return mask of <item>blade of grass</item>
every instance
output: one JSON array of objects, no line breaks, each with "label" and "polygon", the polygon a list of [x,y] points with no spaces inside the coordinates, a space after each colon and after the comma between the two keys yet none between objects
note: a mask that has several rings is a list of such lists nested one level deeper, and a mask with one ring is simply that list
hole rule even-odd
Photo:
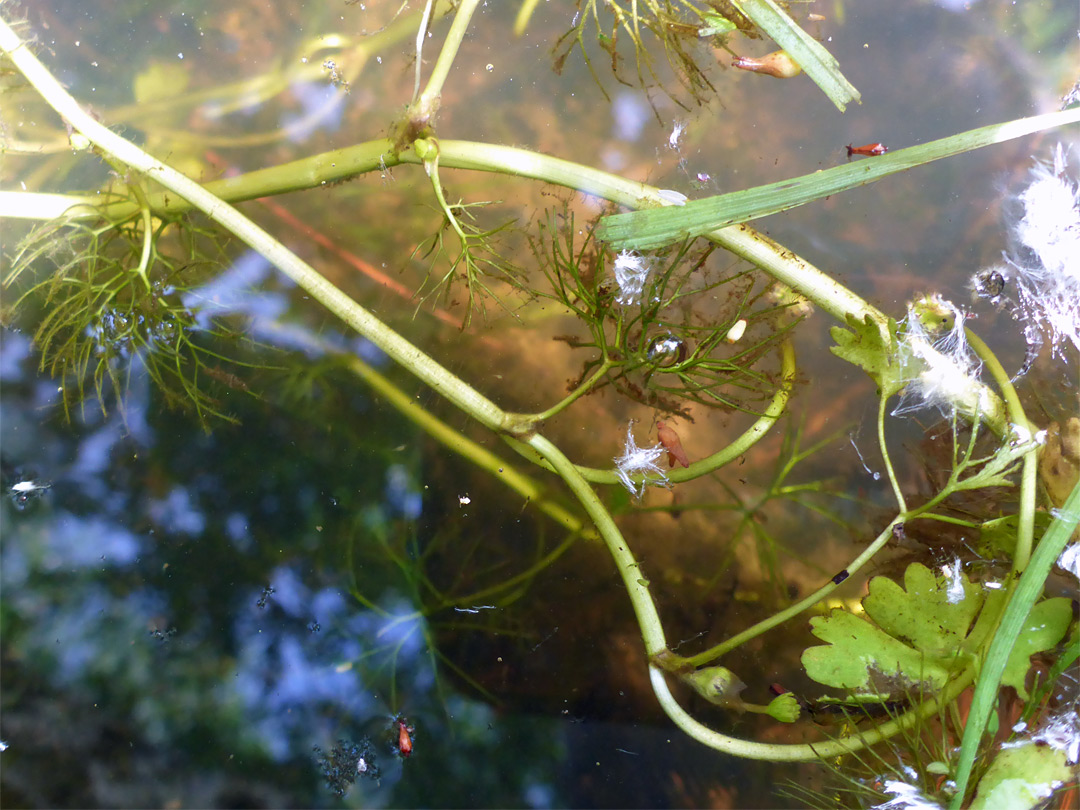
[{"label": "blade of grass", "polygon": [[841,72],[837,60],[818,42],[807,34],[784,10],[771,0],[735,0],[734,4],[797,62],[809,78],[813,80],[842,113],[848,102],[860,102],[861,96],[858,90],[848,82]]},{"label": "blade of grass", "polygon": [[873,182],[892,174],[969,151],[1071,123],[1080,122],[1080,107],[1069,110],[990,125],[869,159],[762,186],[688,202],[684,205],[649,209],[604,217],[599,224],[596,235],[615,249],[653,250],[692,237],[700,236],[719,228],[787,210],[830,195]]},{"label": "blade of grass", "polygon": [[963,804],[968,781],[982,737],[991,713],[996,705],[1001,678],[1013,648],[1036,601],[1043,591],[1044,585],[1051,568],[1066,546],[1080,519],[1080,484],[1077,484],[1039,543],[1017,585],[1016,590],[1003,615],[998,629],[987,653],[974,694],[960,749],[955,775],[956,791],[949,810],[958,810]]}]

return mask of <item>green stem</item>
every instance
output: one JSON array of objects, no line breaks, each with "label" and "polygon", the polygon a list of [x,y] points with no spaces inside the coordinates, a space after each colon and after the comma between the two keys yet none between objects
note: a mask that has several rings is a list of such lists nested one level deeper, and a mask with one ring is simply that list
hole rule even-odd
[{"label": "green stem", "polygon": [[879,534],[875,540],[832,580],[802,600],[756,624],[719,644],[691,657],[683,659],[688,666],[699,667],[718,659],[735,648],[783,623],[817,604],[837,589],[842,582],[862,568],[893,536],[894,527],[903,524],[908,516],[898,516]]},{"label": "green stem", "polygon": [[896,499],[899,511],[903,513],[907,511],[906,501],[898,481],[889,455],[884,426],[885,418],[886,398],[882,395],[879,399],[879,406],[877,420],[878,441],[886,471]]},{"label": "green stem", "polygon": [[[763,438],[784,413],[790,398],[797,370],[793,345],[790,340],[784,340],[780,345],[781,363],[781,384],[765,411],[744,433],[720,450],[691,464],[689,468],[672,469],[666,473],[668,480],[673,484],[692,480],[722,468],[742,455]],[[577,471],[590,483],[619,484],[617,472],[611,469],[603,469],[578,466]]]},{"label": "green stem", "polygon": [[606,355],[596,371],[580,384],[568,396],[545,411],[535,415],[535,421],[541,423],[561,412],[582,396],[588,393],[592,388],[616,363]]},{"label": "green stem", "polygon": [[1066,546],[1080,519],[1080,483],[1078,483],[1044,535],[1020,578],[1015,591],[1004,612],[1002,619],[984,660],[965,727],[955,771],[956,793],[950,805],[950,810],[958,810],[963,805],[971,772],[983,734],[997,700],[1001,679],[1013,648],[1036,601],[1042,592],[1051,568]]},{"label": "green stem", "polygon": [[[451,26],[425,89],[417,101],[410,109],[410,117],[416,112],[429,119],[438,111],[441,97],[441,91],[458,52],[474,13],[479,4],[479,0],[461,0]],[[421,65],[420,50],[418,45],[417,53],[418,67],[417,81]],[[420,30],[425,33],[426,26]]]},{"label": "green stem", "polygon": [[[1013,557],[1013,573],[1023,572],[1030,558],[1033,541],[1036,500],[1038,447],[1034,446],[1024,457],[1021,479],[1021,494],[1018,513],[1017,542]],[[996,356],[979,336],[969,329],[964,329],[969,344],[991,375],[1001,392],[1015,435],[1010,438],[1026,441],[1030,439],[1036,429],[1027,417],[1011,379]]]},{"label": "green stem", "polygon": [[574,514],[550,498],[543,487],[527,475],[521,472],[487,449],[455,430],[424,408],[387,378],[354,355],[343,356],[348,367],[378,393],[381,399],[392,406],[446,448],[468,460],[517,493],[544,514],[571,532],[595,540],[598,536]]},{"label": "green stem", "polygon": [[143,229],[143,246],[138,269],[140,275],[147,290],[151,290],[151,284],[149,280],[149,271],[153,247],[153,223],[152,214],[148,205],[144,191],[138,183],[131,183],[128,187],[139,203],[141,208],[141,217]]},{"label": "green stem", "polygon": [[91,143],[180,196],[262,255],[345,323],[369,339],[394,360],[482,424],[496,431],[518,432],[523,429],[522,420],[504,411],[403,337],[391,329],[244,215],[195,182],[159,161],[93,119],[60,85],[4,20],[0,19],[0,47],[47,102]]},{"label": "green stem", "polygon": [[969,686],[973,678],[969,671],[949,684],[938,697],[927,701],[901,717],[850,737],[805,744],[767,744],[731,737],[704,726],[685,711],[671,693],[663,670],[650,663],[650,677],[654,691],[664,711],[685,734],[710,747],[725,753],[746,758],[779,762],[814,761],[840,756],[861,750],[916,724],[922,719],[931,716],[954,699]]}]

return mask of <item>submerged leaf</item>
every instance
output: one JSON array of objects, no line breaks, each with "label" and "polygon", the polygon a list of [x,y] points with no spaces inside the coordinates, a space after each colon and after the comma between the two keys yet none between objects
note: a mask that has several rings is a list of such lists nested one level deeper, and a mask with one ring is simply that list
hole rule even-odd
[{"label": "submerged leaf", "polygon": [[949,656],[962,644],[983,603],[982,591],[978,586],[972,585],[962,571],[958,577],[965,596],[957,600],[952,595],[946,580],[921,564],[912,564],[905,570],[904,587],[885,577],[874,577],[869,584],[869,595],[862,600],[867,614],[880,628],[891,636],[905,641],[916,649],[933,656]]},{"label": "submerged leaf", "polygon": [[1025,686],[1025,679],[1030,666],[1030,655],[1052,648],[1062,640],[1072,619],[1072,601],[1064,597],[1058,597],[1039,602],[1033,607],[1021,632],[1018,636],[1011,652],[1002,677],[1002,684],[1014,687],[1021,698],[1027,700],[1029,696]]},{"label": "submerged leaf", "polygon": [[899,641],[860,617],[838,608],[825,617],[811,618],[812,633],[829,645],[810,647],[802,654],[802,662],[809,676],[816,681],[825,685],[878,696],[884,698],[907,691],[930,691],[946,684],[951,668],[928,659],[926,655]]},{"label": "submerged leaf", "polygon": [[979,783],[976,795],[970,806],[973,810],[989,810],[993,808],[1008,808],[1012,810],[1023,810],[1039,806],[1060,784],[1069,780],[1075,775],[1069,766],[1064,751],[1030,743],[998,752],[991,765]]},{"label": "submerged leaf", "polygon": [[936,689],[944,686],[951,674],[963,667],[969,659],[961,646],[983,602],[981,593],[961,572],[958,579],[965,596],[958,600],[950,593],[950,581],[918,563],[910,565],[905,574],[905,589],[883,576],[872,579],[863,605],[871,622],[842,610],[810,620],[813,634],[830,644],[806,649],[801,660],[812,679],[829,686],[882,695],[895,695],[906,691]]},{"label": "submerged leaf", "polygon": [[179,95],[186,90],[189,80],[188,71],[180,64],[173,62],[166,63],[156,62],[137,75],[134,81],[134,96],[137,103],[143,104]]},{"label": "submerged leaf", "polygon": [[807,74],[823,91],[842,113],[848,102],[860,100],[860,93],[843,75],[836,60],[823,45],[808,34],[773,0],[735,0],[736,7],[757,25],[798,63]]},{"label": "submerged leaf", "polygon": [[683,207],[666,206],[602,217],[595,235],[614,249],[655,250],[691,237],[704,236],[716,229],[784,211],[853,188],[873,182],[889,175],[944,158],[1054,127],[1080,122],[1080,108],[991,125],[904,149],[898,149],[880,157],[816,171],[806,175],[748,189],[690,201]]},{"label": "submerged leaf", "polygon": [[[906,568],[903,587],[885,577],[873,577],[862,603],[867,615],[865,619],[844,610],[835,610],[827,616],[811,619],[812,634],[829,644],[808,648],[801,658],[808,675],[821,684],[882,698],[912,691],[939,689],[983,648],[987,635],[995,630],[1006,591],[987,591],[971,583],[962,571],[948,577],[939,575],[917,562]],[[1026,700],[1028,695],[1024,685],[1032,654],[1055,647],[1065,635],[1073,615],[1070,600],[1060,597],[1036,603],[1013,648],[1002,681]]]},{"label": "submerged leaf", "polygon": [[831,334],[837,345],[830,348],[835,355],[863,369],[877,384],[880,396],[887,399],[902,390],[905,384],[898,356],[897,323],[890,318],[888,326],[888,342],[884,339],[881,326],[868,315],[862,323],[850,315],[847,320],[850,331],[838,326],[831,327]]}]

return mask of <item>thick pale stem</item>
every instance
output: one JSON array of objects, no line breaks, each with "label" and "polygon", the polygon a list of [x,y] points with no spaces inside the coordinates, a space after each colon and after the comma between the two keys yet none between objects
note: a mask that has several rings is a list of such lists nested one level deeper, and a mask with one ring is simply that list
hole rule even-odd
[{"label": "thick pale stem", "polygon": [[383,323],[249,219],[195,182],[162,163],[94,120],[60,85],[6,23],[0,18],[0,47],[49,104],[92,143],[122,162],[143,173],[184,199],[261,254],[342,320],[374,343],[388,355],[450,401],[492,430],[515,432],[520,427],[514,418]]}]

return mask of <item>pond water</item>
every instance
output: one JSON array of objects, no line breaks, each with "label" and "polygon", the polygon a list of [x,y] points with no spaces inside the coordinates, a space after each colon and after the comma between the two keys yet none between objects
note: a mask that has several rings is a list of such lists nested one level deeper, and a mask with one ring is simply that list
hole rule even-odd
[{"label": "pond water", "polygon": [[[753,763],[723,756],[685,737],[662,713],[649,685],[640,633],[610,557],[432,438],[349,365],[357,357],[427,411],[521,470],[528,465],[327,313],[260,257],[205,230],[167,237],[178,260],[160,296],[192,312],[204,363],[197,381],[150,364],[144,350],[112,347],[129,362],[99,398],[89,377],[84,395],[49,373],[31,339],[49,304],[13,310],[13,289],[5,289],[0,368],[2,663],[3,806],[768,807],[793,805],[776,791],[786,779],[814,785],[815,767]],[[490,3],[477,14],[443,93],[439,137],[522,146],[695,196],[750,187],[843,163],[846,145],[883,141],[895,149],[979,126],[1056,109],[1075,50],[1075,3],[808,3],[825,21],[810,23],[864,97],[842,116],[804,76],[786,82],[712,66],[718,100],[708,106],[614,81],[604,50],[590,48],[602,90],[576,51],[555,75],[551,47],[577,13],[572,4],[541,3],[525,36],[511,35],[516,7]],[[416,7],[385,2],[100,2],[41,0],[22,9],[38,55],[81,103],[155,155],[198,179],[215,180],[384,136],[413,93]],[[828,354],[830,319],[819,313],[799,327],[800,388],[788,437],[801,426],[801,446],[832,440],[798,468],[798,481],[827,480],[851,500],[826,500],[829,516],[780,500],[756,513],[768,535],[737,534],[739,513],[692,508],[736,496],[751,503],[769,483],[784,450],[782,426],[721,477],[647,495],[644,509],[619,521],[650,575],[670,640],[697,649],[731,635],[831,577],[880,524],[891,495],[875,471],[872,384]],[[341,184],[244,204],[245,211],[381,318],[509,410],[542,410],[561,397],[587,358],[569,345],[585,331],[562,311],[511,297],[462,329],[463,293],[418,302],[440,218],[422,169],[400,166]],[[1067,132],[1024,139],[907,173],[756,224],[897,318],[912,295],[932,291],[966,302],[971,272],[997,260],[1007,241],[1001,226],[1003,197]],[[25,145],[4,159],[2,186],[49,192],[123,187],[121,169],[71,151],[63,125],[28,92],[5,104],[3,139]],[[633,417],[643,437],[655,411],[610,388],[550,420],[544,430],[578,462],[610,468]],[[485,226],[513,219],[535,238],[548,208],[596,218],[596,201],[516,179],[448,170],[443,180],[454,199],[496,201],[482,213]],[[772,681],[807,687],[798,667],[807,627],[803,621],[726,659],[760,703]],[[694,406],[679,435],[698,457],[731,441],[753,417]],[[700,718],[739,736],[784,741],[801,734],[683,697]],[[1023,360],[1023,337],[1007,316],[984,307],[978,328],[1014,369]],[[532,273],[537,263],[525,235],[508,234],[501,248]],[[436,20],[422,58],[425,80],[451,21]],[[26,227],[4,222],[5,276]],[[923,471],[918,456],[897,461],[906,487],[918,488]],[[552,479],[532,471],[560,504],[573,505]],[[183,379],[206,392],[197,409],[186,401]],[[710,273],[738,269],[729,260],[711,257]],[[379,48],[351,50],[377,32]],[[100,320],[98,339],[119,328]]]}]

